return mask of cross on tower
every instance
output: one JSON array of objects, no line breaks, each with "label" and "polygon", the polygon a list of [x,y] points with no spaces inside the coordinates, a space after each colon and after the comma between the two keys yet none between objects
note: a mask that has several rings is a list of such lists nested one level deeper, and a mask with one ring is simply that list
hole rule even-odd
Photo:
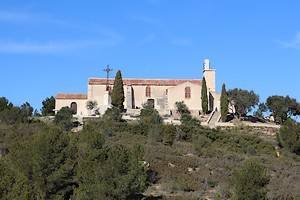
[{"label": "cross on tower", "polygon": [[113,69],[109,68],[109,65],[107,65],[107,68],[102,71],[106,71],[107,75],[106,89],[106,91],[109,91],[109,75],[112,70],[113,72]]}]

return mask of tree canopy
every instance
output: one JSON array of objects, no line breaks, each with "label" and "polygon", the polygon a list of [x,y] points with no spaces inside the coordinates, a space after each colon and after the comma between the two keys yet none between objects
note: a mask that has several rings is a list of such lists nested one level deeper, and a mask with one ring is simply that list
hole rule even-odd
[{"label": "tree canopy", "polygon": [[272,114],[274,118],[275,121],[281,124],[283,124],[287,119],[293,117],[291,116],[296,116],[300,115],[300,103],[299,103],[295,100],[297,99],[291,98],[288,96],[285,97],[283,96],[274,95],[267,98],[266,105],[269,110]]},{"label": "tree canopy", "polygon": [[240,119],[243,116],[250,112],[251,112],[252,108],[253,108],[258,104],[259,100],[259,95],[255,94],[253,90],[249,91],[236,88],[232,90],[228,90],[227,94],[229,99],[230,104],[233,105],[234,109],[234,113],[236,117]]},{"label": "tree canopy", "polygon": [[105,199],[109,200],[118,199],[127,199],[129,195],[141,193],[146,187],[146,175],[143,166],[138,162],[142,159],[144,152],[141,146],[137,145],[130,149],[125,148],[122,144],[111,148],[104,146],[105,140],[103,133],[99,130],[94,129],[93,127],[88,125],[85,128],[79,139],[78,160],[76,168],[76,175],[74,179],[78,185],[74,192],[73,198],[77,200],[86,199]]},{"label": "tree canopy", "polygon": [[122,75],[120,70],[118,70],[115,77],[114,84],[111,96],[112,105],[120,109],[122,113],[124,106],[123,104],[125,99],[124,92],[123,84]]},{"label": "tree canopy", "polygon": [[[27,138],[26,142],[22,142],[14,143],[9,154],[6,157],[5,161],[0,162],[0,166],[2,169],[0,170],[1,176],[0,187],[1,199],[66,199],[74,185],[71,177],[74,173],[73,169],[74,165],[74,146],[70,144],[70,139],[68,135],[64,134],[58,129],[51,129],[44,127],[29,140]],[[6,187],[8,183],[11,187]],[[7,165],[11,166],[5,168]]]},{"label": "tree canopy", "polygon": [[79,134],[63,132],[59,128],[45,126],[37,126],[34,133],[19,135],[19,141],[11,143],[9,152],[0,163],[0,199],[22,199],[26,200],[37,199],[73,199],[77,200],[88,199],[103,199],[107,200],[122,199],[136,199],[129,197],[142,193],[146,187],[146,174],[141,163],[144,151],[141,145],[136,145],[131,148],[126,148],[122,145],[118,145],[111,147],[105,146],[105,139],[101,130],[97,129],[89,125],[85,126],[84,131]]},{"label": "tree canopy", "polygon": [[33,110],[33,107],[31,107],[30,103],[26,102],[23,104],[22,104],[20,108],[21,108],[21,109],[25,114],[25,115],[29,117],[30,116],[32,116],[34,108]]},{"label": "tree canopy", "polygon": [[11,109],[13,106],[14,105],[10,102],[9,101],[6,97],[1,97],[0,100],[0,112],[6,110],[7,109]]},{"label": "tree canopy", "polygon": [[268,111],[267,110],[266,104],[264,103],[260,103],[258,106],[257,110],[254,112],[254,116],[261,118],[264,118],[264,112]]},{"label": "tree canopy", "polygon": [[55,106],[55,99],[52,95],[50,98],[48,97],[44,100],[42,101],[42,105],[43,105],[41,109],[41,112],[43,116],[52,116],[56,113],[54,112]]},{"label": "tree canopy", "polygon": [[0,120],[1,120],[6,123],[6,124],[11,125],[18,123],[27,123],[31,121],[30,119],[31,115],[32,117],[33,109],[29,103],[27,102],[21,105],[20,107],[16,106],[11,106],[13,105],[10,101],[10,103],[5,97],[0,99],[1,109],[3,109],[4,110],[0,111]]}]

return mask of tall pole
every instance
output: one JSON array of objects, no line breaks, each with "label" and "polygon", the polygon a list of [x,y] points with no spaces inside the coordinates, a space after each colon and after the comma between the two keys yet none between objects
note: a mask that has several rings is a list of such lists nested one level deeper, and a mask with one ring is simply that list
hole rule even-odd
[{"label": "tall pole", "polygon": [[106,86],[106,91],[109,91],[109,75],[112,70],[113,72],[113,69],[109,68],[109,65],[107,65],[107,68],[102,71],[106,71],[107,75]]}]

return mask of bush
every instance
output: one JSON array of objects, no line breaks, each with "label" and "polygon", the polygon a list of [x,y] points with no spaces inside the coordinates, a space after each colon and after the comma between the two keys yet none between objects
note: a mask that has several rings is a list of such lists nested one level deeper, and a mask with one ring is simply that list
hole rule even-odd
[{"label": "bush", "polygon": [[163,132],[161,128],[162,127],[155,125],[157,126],[152,126],[154,127],[150,128],[148,135],[148,139],[156,142],[162,142],[163,140]]},{"label": "bush", "polygon": [[180,119],[181,123],[185,125],[189,125],[194,126],[200,125],[200,121],[197,119],[191,116],[191,114],[183,114]]},{"label": "bush", "polygon": [[280,129],[277,135],[277,138],[279,143],[282,147],[286,148],[292,152],[297,154],[300,155],[300,125],[296,122],[291,119],[288,119],[283,125]]},{"label": "bush", "polygon": [[73,123],[72,122],[73,114],[73,110],[68,107],[64,107],[60,109],[55,117],[54,122],[56,125],[60,126],[62,130],[69,131],[74,127]]},{"label": "bush", "polygon": [[26,111],[21,109],[20,107],[12,107],[11,109],[7,109],[1,112],[0,113],[0,120],[6,123],[6,124],[11,125],[19,123],[26,123],[30,121],[29,119]]},{"label": "bush", "polygon": [[247,161],[241,168],[240,170],[236,171],[234,175],[235,183],[236,195],[237,199],[250,200],[265,200],[266,198],[267,191],[266,186],[269,182],[269,178],[266,173],[264,167],[261,165],[256,161]]},{"label": "bush", "polygon": [[191,113],[186,105],[183,101],[179,102],[176,102],[175,105],[177,113],[180,115],[180,122],[184,125],[192,125],[190,126],[200,125],[200,121],[197,119],[193,117],[192,117]]},{"label": "bush", "polygon": [[143,109],[141,110],[140,117],[140,123],[147,124],[162,124],[163,120],[163,118],[159,115],[158,111],[150,106],[145,104],[144,106],[143,104]]},{"label": "bush", "polygon": [[208,146],[212,143],[212,140],[207,137],[203,135],[194,135],[193,139],[193,143],[196,151],[199,153],[201,153],[201,149]]},{"label": "bush", "polygon": [[109,121],[113,121],[118,122],[122,121],[122,118],[121,111],[118,107],[114,107],[114,105],[112,108],[108,108],[104,114],[103,117],[104,120]]},{"label": "bush", "polygon": [[164,125],[163,128],[163,143],[166,145],[172,145],[174,140],[176,137],[176,127],[172,125]]}]

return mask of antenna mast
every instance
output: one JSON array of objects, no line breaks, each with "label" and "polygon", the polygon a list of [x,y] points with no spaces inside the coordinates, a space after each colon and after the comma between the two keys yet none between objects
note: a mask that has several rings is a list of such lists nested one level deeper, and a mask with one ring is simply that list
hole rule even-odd
[{"label": "antenna mast", "polygon": [[113,72],[113,69],[109,68],[109,65],[107,65],[107,68],[102,71],[106,71],[107,75],[106,87],[106,91],[109,91],[109,75],[112,70]]}]

